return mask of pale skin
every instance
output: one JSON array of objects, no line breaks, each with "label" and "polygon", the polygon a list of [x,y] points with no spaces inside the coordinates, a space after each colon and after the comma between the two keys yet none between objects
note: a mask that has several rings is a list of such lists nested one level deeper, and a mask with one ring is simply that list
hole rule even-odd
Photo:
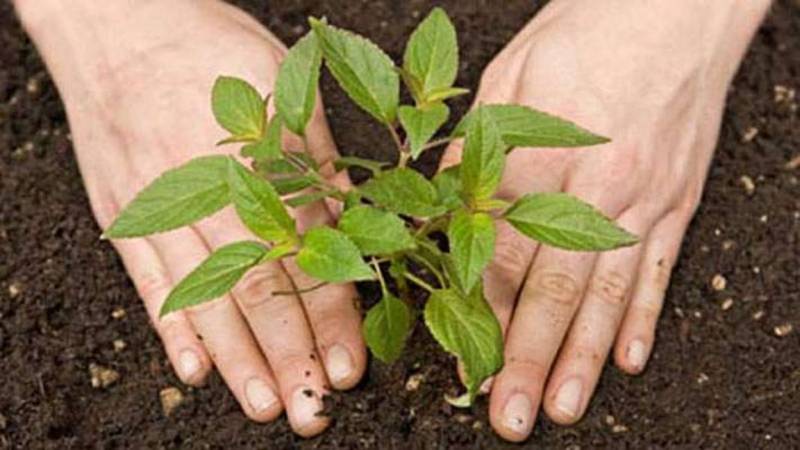
[{"label": "pale skin", "polygon": [[[506,334],[505,366],[490,384],[490,416],[493,428],[505,439],[518,442],[529,437],[540,407],[558,424],[574,424],[585,412],[604,363],[612,349],[616,364],[626,373],[637,374],[644,369],[653,346],[655,326],[684,232],[698,204],[716,142],[726,91],[749,42],[769,6],[769,0],[660,2],[553,0],[485,68],[475,103],[521,103],[570,119],[614,141],[601,147],[582,149],[517,149],[510,158],[499,195],[512,199],[529,192],[566,191],[590,202],[641,238],[639,245],[603,254],[567,252],[533,244],[501,224],[495,260],[484,276],[487,296]],[[286,47],[255,20],[229,5],[211,0],[128,2],[15,0],[20,16],[46,62],[65,103],[79,164],[96,218],[104,229],[141,188],[163,171],[203,153],[220,152],[212,144],[224,136],[211,117],[208,96],[214,80],[220,74],[239,76],[255,84],[263,94],[269,93]],[[268,266],[247,277],[228,297],[158,320],[157,312],[171,287],[219,245],[252,237],[230,211],[189,228],[147,238],[113,242],[139,292],[178,376],[187,384],[200,385],[215,365],[248,416],[257,421],[271,421],[285,410],[294,432],[306,437],[322,432],[329,422],[318,414],[325,391],[353,387],[363,374],[367,359],[352,285],[330,286],[299,297],[270,295],[275,292],[314,284],[289,262]],[[309,140],[314,156],[325,164],[337,154],[320,105],[311,125]],[[300,227],[333,220],[335,211],[320,202],[297,211]],[[459,142],[445,151],[444,166],[460,160]]]}]

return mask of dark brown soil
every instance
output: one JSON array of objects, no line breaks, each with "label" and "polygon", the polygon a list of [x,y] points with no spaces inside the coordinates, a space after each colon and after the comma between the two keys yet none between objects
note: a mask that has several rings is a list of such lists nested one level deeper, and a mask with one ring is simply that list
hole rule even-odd
[{"label": "dark brown soil", "polygon": [[[134,290],[110,244],[100,241],[74,160],[63,108],[36,52],[19,27],[7,2],[0,4],[0,370],[0,448],[493,448],[514,447],[497,440],[487,425],[485,400],[471,411],[454,411],[442,401],[442,391],[456,387],[452,361],[443,355],[420,326],[413,336],[408,354],[391,368],[374,362],[362,384],[352,392],[332,398],[335,421],[329,432],[308,441],[293,436],[284,419],[264,426],[249,422],[217,376],[203,389],[186,389],[176,380]],[[700,211],[690,230],[659,327],[654,356],[645,375],[630,378],[608,365],[586,418],[574,427],[559,427],[542,418],[526,448],[800,448],[800,169],[786,170],[783,165],[800,151],[800,121],[790,102],[775,103],[775,85],[800,89],[800,4],[792,0],[779,1],[757,37],[731,93],[718,151]],[[370,36],[397,58],[407,34],[431,5],[425,1],[244,1],[239,2],[290,44],[301,34],[307,15],[326,16],[334,23]],[[442,2],[457,24],[462,44],[461,86],[476,87],[481,69],[537,8],[530,1],[501,2],[453,0]],[[384,137],[326,78],[323,87],[336,140],[345,153],[378,156]],[[91,387],[88,367],[93,362],[119,371],[122,379],[104,390]],[[188,399],[169,419],[161,413],[159,390],[179,385]],[[406,378],[419,372],[425,377],[418,391],[405,391]],[[718,272],[728,278],[726,290],[712,291],[709,280]],[[746,174],[755,181],[755,193],[749,197],[739,179]],[[760,129],[754,140],[745,144],[741,137],[751,125]],[[794,330],[782,338],[776,335],[775,326],[793,324]],[[112,319],[112,311],[122,306],[128,313],[123,319]],[[128,348],[115,353],[112,342],[123,338]],[[728,297],[734,300],[729,310],[720,307]],[[424,161],[425,171],[433,170],[435,161]],[[459,112],[469,104],[469,99],[459,100]]]}]

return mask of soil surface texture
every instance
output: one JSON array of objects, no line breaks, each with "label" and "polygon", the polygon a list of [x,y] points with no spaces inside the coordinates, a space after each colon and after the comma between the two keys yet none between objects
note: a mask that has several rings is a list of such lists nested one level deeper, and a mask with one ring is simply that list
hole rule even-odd
[{"label": "soil surface texture", "polygon": [[[459,389],[453,362],[418,324],[403,359],[390,367],[373,361],[362,383],[351,392],[330,398],[333,426],[323,435],[306,441],[292,434],[284,418],[266,425],[248,421],[218,375],[212,376],[207,387],[191,390],[177,380],[118,257],[95,225],[74,157],[63,107],[35,49],[21,29],[8,2],[0,3],[0,448],[39,449],[104,448],[439,449],[557,448],[561,449],[642,448],[800,448],[800,168],[787,168],[787,162],[800,155],[800,127],[795,90],[800,90],[800,2],[780,0],[760,30],[731,90],[718,148],[701,207],[689,230],[659,324],[653,356],[644,375],[630,378],[608,364],[585,419],[573,427],[559,427],[540,415],[532,439],[520,446],[499,441],[488,425],[485,398],[470,410],[454,410],[443,401],[441,394]],[[290,45],[307,31],[306,16],[327,16],[330,22],[366,35],[399,60],[408,34],[434,3],[444,6],[458,27],[462,55],[458,85],[476,88],[482,68],[541,6],[526,0],[370,1],[236,0]],[[321,85],[332,129],[342,153],[393,159],[383,131],[351,103],[326,74]],[[165,418],[160,393],[167,401],[182,396],[184,402]],[[438,155],[432,154],[419,164],[426,173],[434,171]],[[366,305],[376,300],[373,286],[361,286]],[[456,100],[454,117],[466,110],[471,98]],[[415,391],[406,388],[410,376],[420,383]]]}]

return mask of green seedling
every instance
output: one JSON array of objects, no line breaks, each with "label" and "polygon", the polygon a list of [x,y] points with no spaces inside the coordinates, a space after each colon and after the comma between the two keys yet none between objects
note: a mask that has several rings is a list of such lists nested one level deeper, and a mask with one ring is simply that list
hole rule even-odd
[{"label": "green seedling", "polygon": [[[601,251],[634,244],[638,239],[579,199],[563,193],[532,193],[515,200],[495,197],[508,153],[516,148],[583,147],[605,143],[609,140],[560,118],[521,105],[480,105],[464,116],[449,135],[440,134],[451,113],[445,101],[468,91],[454,86],[458,65],[457,33],[444,11],[436,8],[420,24],[408,41],[401,69],[380,49],[363,37],[327,24],[324,20],[310,19],[311,31],[291,48],[281,65],[270,101],[244,80],[220,76],[212,91],[212,108],[217,121],[231,136],[220,143],[240,145],[246,165],[227,155],[199,157],[160,176],[139,193],[104,234],[110,239],[138,237],[185,227],[232,204],[241,221],[259,240],[234,242],[220,248],[174,287],[161,309],[161,316],[226,295],[247,271],[257,266],[289,257],[318,284],[295,287],[294,296],[330,283],[379,282],[383,298],[367,312],[362,331],[373,356],[388,364],[400,356],[415,318],[408,299],[416,289],[428,291],[423,318],[433,337],[464,365],[466,394],[448,400],[457,405],[471,405],[482,382],[498,371],[503,363],[502,331],[484,296],[481,276],[494,254],[497,221],[507,221],[523,235],[550,246],[579,251]],[[306,130],[315,107],[319,76],[323,63],[349,97],[385,128],[400,154],[397,166],[354,157],[343,157],[335,162],[336,171],[358,166],[372,172],[371,180],[345,191],[329,183],[307,151],[287,151],[283,138],[295,134],[305,143]],[[427,150],[463,138],[463,161],[429,180],[407,166]],[[317,226],[300,234],[290,211],[324,199],[342,202],[342,213],[336,226]],[[399,105],[401,80],[413,99],[414,105]],[[276,113],[268,118],[266,106],[272,100]]]}]

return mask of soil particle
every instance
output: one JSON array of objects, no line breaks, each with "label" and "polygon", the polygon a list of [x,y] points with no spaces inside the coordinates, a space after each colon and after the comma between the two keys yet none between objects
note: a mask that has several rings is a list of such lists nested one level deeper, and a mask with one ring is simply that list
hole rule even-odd
[{"label": "soil particle", "polygon": [[118,307],[119,308],[115,308],[112,312],[111,315],[113,319],[118,320],[125,318],[127,314],[125,309],[124,308]]},{"label": "soil particle", "polygon": [[96,388],[106,388],[117,382],[120,378],[120,374],[116,370],[93,363],[92,362],[89,366],[91,385]]},{"label": "soil particle", "polygon": [[792,324],[786,323],[774,327],[774,332],[776,336],[781,337],[786,337],[792,332],[793,328]]},{"label": "soil particle", "polygon": [[169,417],[180,406],[184,403],[184,396],[180,389],[171,386],[163,389],[159,392],[159,396],[164,416]]},{"label": "soil particle", "polygon": [[744,188],[747,195],[752,195],[755,191],[755,186],[756,188],[754,181],[749,176],[745,175],[744,175],[740,177],[740,181]]},{"label": "soil particle", "polygon": [[720,274],[715,274],[711,281],[712,288],[716,291],[721,291],[726,289],[727,284],[727,280],[724,276]]}]

